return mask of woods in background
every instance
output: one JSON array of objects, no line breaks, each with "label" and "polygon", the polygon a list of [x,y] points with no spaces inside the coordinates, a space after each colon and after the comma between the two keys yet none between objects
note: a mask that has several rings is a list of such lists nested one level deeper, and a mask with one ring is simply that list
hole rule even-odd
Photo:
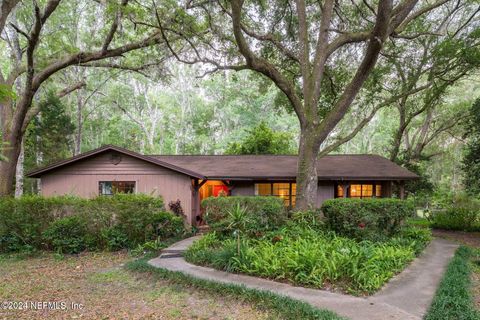
[{"label": "woods in background", "polygon": [[[365,1],[361,3],[285,1],[272,0],[265,3],[237,1],[160,3],[119,1],[95,2],[81,0],[37,2],[8,0],[2,3],[0,17],[0,117],[1,131],[0,194],[34,192],[38,189],[33,181],[23,181],[24,174],[33,168],[107,144],[114,144],[148,154],[299,153],[300,157],[297,180],[300,206],[308,206],[316,188],[315,158],[331,152],[381,154],[423,176],[422,185],[414,185],[413,189],[462,189],[462,149],[465,142],[465,119],[478,92],[478,68],[480,64],[479,4],[459,1]],[[474,163],[476,134],[469,134],[466,163]]]}]

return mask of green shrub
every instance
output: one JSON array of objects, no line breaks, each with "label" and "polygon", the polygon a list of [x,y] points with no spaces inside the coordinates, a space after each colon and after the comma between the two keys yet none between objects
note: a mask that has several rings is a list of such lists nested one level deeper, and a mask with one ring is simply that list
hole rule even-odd
[{"label": "green shrub", "polygon": [[177,216],[169,212],[159,211],[161,212],[155,212],[152,217],[152,224],[154,228],[155,236],[163,240],[180,236],[185,232],[185,228],[184,221],[181,216]]},{"label": "green shrub", "polygon": [[436,212],[432,216],[432,227],[442,229],[452,230],[473,231],[480,230],[479,215],[478,211],[467,208],[456,207],[443,211]]},{"label": "green shrub", "polygon": [[117,226],[102,229],[101,234],[102,238],[105,243],[105,248],[110,251],[114,251],[123,249],[129,247],[129,239],[127,235]]},{"label": "green shrub", "polygon": [[395,244],[406,247],[410,247],[417,254],[421,253],[432,239],[432,233],[430,229],[426,228],[409,226],[405,226],[400,229],[399,233],[398,233],[388,241],[391,244]]},{"label": "green shrub", "polygon": [[47,228],[43,234],[43,236],[49,246],[59,253],[69,253],[73,254],[78,253],[86,249],[86,243],[85,238],[87,234],[86,222],[78,216],[70,216],[68,217],[61,218],[55,221]]},{"label": "green shrub", "polygon": [[43,244],[42,235],[52,221],[71,212],[73,205],[78,201],[83,200],[71,197],[59,197],[45,198],[38,196],[25,196],[18,199],[11,197],[4,197],[0,198],[0,252],[13,251],[22,251],[26,248],[41,248]]},{"label": "green shrub", "polygon": [[333,232],[319,231],[304,227],[292,224],[281,229],[267,233],[260,239],[243,239],[240,254],[236,254],[236,241],[232,239],[221,239],[214,233],[209,234],[193,244],[186,252],[185,257],[190,262],[232,272],[238,272],[320,288],[332,285],[354,293],[372,292],[378,289],[393,276],[404,268],[415,256],[416,241],[427,240],[423,229],[418,233],[407,229],[403,235],[411,237],[402,241],[398,239],[385,242],[356,241],[352,239],[337,236]]},{"label": "green shrub", "polygon": [[230,212],[238,205],[245,210],[248,222],[245,228],[245,233],[249,235],[255,235],[270,230],[272,230],[281,225],[286,221],[287,217],[286,211],[282,199],[275,197],[247,196],[235,196],[231,197],[211,197],[202,201],[202,205],[205,209],[206,213],[205,219],[211,229],[225,235],[229,233],[229,226],[231,222],[228,217]]},{"label": "green shrub", "polygon": [[450,230],[477,231],[480,230],[480,200],[466,193],[437,193],[429,199],[424,209],[425,215],[428,219],[431,226],[435,228]]},{"label": "green shrub", "polygon": [[431,223],[434,228],[438,228],[452,230],[456,230],[471,231],[480,230],[480,200],[474,198],[465,194],[458,194],[448,198],[442,202],[438,210],[432,212],[430,217]]},{"label": "green shrub", "polygon": [[54,222],[66,217],[75,216],[84,221],[85,233],[82,244],[86,249],[91,250],[107,249],[112,250],[135,246],[159,238],[164,239],[181,235],[184,231],[182,219],[166,212],[161,198],[144,195],[121,194],[111,197],[104,196],[91,199],[83,199],[72,197],[56,197],[46,198],[38,196],[26,196],[16,199],[10,197],[0,198],[0,252],[27,251],[38,249],[52,248],[52,243],[44,238],[46,232]]},{"label": "green shrub", "polygon": [[340,198],[338,199],[326,200],[323,204],[321,209],[326,218],[326,223],[329,228],[342,235],[358,239],[372,239],[370,240],[383,239],[393,235],[397,232],[406,218],[413,216],[414,212],[414,207],[412,202],[395,199],[354,199]]},{"label": "green shrub", "polygon": [[469,262],[473,250],[466,247],[460,247],[456,252],[454,257],[449,264],[426,316],[425,317],[426,320],[475,320],[480,319],[480,312],[475,309],[471,292],[471,283],[470,276],[471,270]]},{"label": "green shrub", "polygon": [[294,211],[291,215],[290,221],[295,224],[300,226],[309,227],[318,230],[324,229],[325,224],[322,218],[321,211],[319,210],[306,210],[304,211]]}]

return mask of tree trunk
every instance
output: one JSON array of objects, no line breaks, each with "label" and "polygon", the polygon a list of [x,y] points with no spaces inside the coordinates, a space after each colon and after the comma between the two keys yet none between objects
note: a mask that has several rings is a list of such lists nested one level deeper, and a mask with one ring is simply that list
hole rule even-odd
[{"label": "tree trunk", "polygon": [[77,89],[77,131],[75,139],[75,146],[74,155],[77,155],[81,153],[82,140],[83,128],[83,114],[82,116],[83,108],[83,89],[79,89],[78,91]]},{"label": "tree trunk", "polygon": [[20,153],[18,159],[18,161],[16,167],[15,190],[15,197],[18,198],[22,196],[23,195],[24,177],[24,140],[23,138],[20,147]]},{"label": "tree trunk", "polygon": [[318,143],[318,139],[314,133],[312,128],[302,128],[300,136],[298,161],[297,170],[297,181],[296,179],[297,186],[296,191],[297,189],[296,209],[301,210],[305,210],[310,209],[315,206],[318,186],[318,176],[316,166],[316,162],[320,144]]},{"label": "tree trunk", "polygon": [[0,196],[8,195],[12,195],[14,190],[13,188],[15,179],[17,161],[20,154],[21,138],[17,140],[16,135],[7,134],[3,137],[3,141],[7,143],[4,152],[4,156],[8,159],[5,161],[0,161]]},{"label": "tree trunk", "polygon": [[400,154],[400,149],[404,133],[407,126],[405,118],[406,118],[404,112],[404,106],[402,106],[399,110],[400,113],[399,126],[394,136],[392,146],[390,152],[390,160],[395,162],[398,158],[399,152]]}]

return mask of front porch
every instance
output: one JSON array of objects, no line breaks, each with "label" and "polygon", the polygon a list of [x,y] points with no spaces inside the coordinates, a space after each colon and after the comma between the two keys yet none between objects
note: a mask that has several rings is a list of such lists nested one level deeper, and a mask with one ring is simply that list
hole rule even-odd
[{"label": "front porch", "polygon": [[205,224],[203,217],[204,212],[201,207],[201,202],[205,199],[209,197],[227,196],[231,195],[231,193],[233,186],[230,181],[224,180],[206,180],[192,179],[192,216],[193,218],[192,225],[201,226]]}]

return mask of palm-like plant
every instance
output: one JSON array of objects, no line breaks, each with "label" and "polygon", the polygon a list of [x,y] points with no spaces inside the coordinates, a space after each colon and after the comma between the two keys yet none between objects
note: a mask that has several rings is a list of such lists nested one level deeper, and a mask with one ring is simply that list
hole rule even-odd
[{"label": "palm-like plant", "polygon": [[234,207],[227,211],[229,224],[227,228],[230,230],[233,230],[233,234],[236,236],[237,242],[237,254],[240,255],[241,234],[244,233],[247,227],[250,222],[250,218],[248,217],[247,210],[238,203]]}]

